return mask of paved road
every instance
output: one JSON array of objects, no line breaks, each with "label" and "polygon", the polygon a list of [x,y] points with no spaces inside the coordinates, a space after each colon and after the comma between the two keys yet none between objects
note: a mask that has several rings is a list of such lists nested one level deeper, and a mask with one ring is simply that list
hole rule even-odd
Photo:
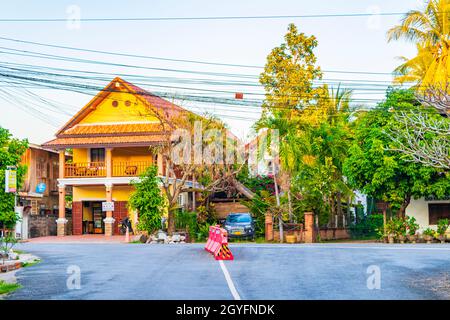
[{"label": "paved road", "polygon": [[[231,244],[235,259],[221,264],[213,259],[199,244],[185,245],[96,244],[38,244],[26,243],[17,247],[39,256],[44,260],[40,264],[20,270],[17,274],[18,280],[24,287],[11,295],[9,299],[239,299],[450,299],[450,245],[323,244],[311,245],[279,245]],[[69,290],[66,284],[68,277],[67,268],[74,265],[79,267],[81,272],[81,288]],[[381,277],[380,289],[368,290],[367,283],[369,266],[379,267]]]}]

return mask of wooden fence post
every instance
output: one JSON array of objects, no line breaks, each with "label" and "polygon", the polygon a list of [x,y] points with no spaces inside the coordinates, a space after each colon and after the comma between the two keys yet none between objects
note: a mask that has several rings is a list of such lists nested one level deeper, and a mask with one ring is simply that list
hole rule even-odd
[{"label": "wooden fence post", "polygon": [[316,236],[314,218],[314,213],[312,212],[306,212],[304,213],[305,221],[305,235],[304,240],[305,238],[305,243],[312,243],[316,242]]},{"label": "wooden fence post", "polygon": [[273,228],[273,214],[269,212],[268,211],[265,215],[265,240],[268,241],[273,241],[274,237]]}]

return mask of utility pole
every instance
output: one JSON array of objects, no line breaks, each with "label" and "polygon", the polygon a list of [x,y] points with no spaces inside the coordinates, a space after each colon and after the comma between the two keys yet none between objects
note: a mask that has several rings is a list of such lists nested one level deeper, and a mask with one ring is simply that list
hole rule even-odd
[{"label": "utility pole", "polygon": [[276,178],[276,171],[275,162],[275,158],[276,157],[272,158],[272,166],[273,176],[275,191],[277,206],[279,213],[278,211],[279,225],[279,229],[280,243],[283,243],[284,238],[283,229],[282,213],[281,210],[279,193],[278,186]]}]

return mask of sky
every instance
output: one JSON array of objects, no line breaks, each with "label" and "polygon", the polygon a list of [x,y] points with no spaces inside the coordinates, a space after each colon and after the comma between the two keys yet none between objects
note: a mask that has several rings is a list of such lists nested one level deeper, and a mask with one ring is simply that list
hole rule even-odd
[{"label": "sky", "polygon": [[[349,83],[366,82],[379,90],[362,90],[353,92],[356,100],[369,105],[383,98],[383,89],[392,79],[391,75],[331,73],[327,71],[358,71],[382,73],[390,73],[399,63],[397,56],[413,57],[415,50],[413,45],[402,41],[386,43],[386,31],[400,21],[400,16],[373,16],[358,17],[216,20],[115,21],[99,22],[81,21],[78,25],[66,21],[50,22],[0,22],[0,37],[89,49],[157,57],[257,66],[264,66],[266,59],[272,48],[281,44],[289,23],[295,23],[300,31],[310,35],[315,35],[319,43],[315,53],[324,72],[324,80],[336,85],[340,82]],[[423,2],[415,0],[378,1],[354,0],[253,0],[241,0],[213,1],[209,0],[119,1],[2,1],[0,19],[27,19],[51,18],[66,19],[79,12],[81,18],[186,17],[229,16],[304,15],[350,13],[400,13],[423,6]],[[115,56],[53,48],[0,40],[0,63],[17,63],[37,66],[101,72],[111,74],[127,74],[155,77],[187,78],[196,79],[203,77],[190,74],[93,64],[83,64],[65,61],[4,54],[8,48],[129,65],[182,70],[252,75],[253,82],[263,69],[197,64]],[[29,88],[33,93],[51,102],[52,106],[39,117],[29,109],[33,107],[33,101],[10,102],[0,96],[0,126],[9,129],[13,135],[39,144],[51,140],[58,129],[93,97],[68,91]],[[208,111],[223,119],[237,136],[245,139],[259,113],[258,108],[186,101],[179,101],[182,106],[199,113]],[[177,94],[191,93],[234,98],[233,92],[243,92],[245,97],[252,97],[251,92],[263,92],[261,88],[250,88],[238,85],[212,86],[207,84],[177,85],[184,87],[191,86],[191,90],[169,88],[163,89]],[[20,88],[8,86],[0,76],[0,88],[12,95],[20,94]],[[157,89],[148,83],[143,88],[151,91]],[[227,93],[208,93],[208,90],[222,90]]]}]

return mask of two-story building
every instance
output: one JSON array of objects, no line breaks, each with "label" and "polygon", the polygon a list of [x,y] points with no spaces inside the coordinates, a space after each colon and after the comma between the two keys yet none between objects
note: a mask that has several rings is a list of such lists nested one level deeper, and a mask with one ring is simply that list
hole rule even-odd
[{"label": "two-story building", "polygon": [[[128,212],[127,202],[134,188],[130,184],[131,180],[136,180],[141,173],[152,164],[158,166],[158,175],[163,175],[163,167],[162,156],[152,152],[150,147],[159,145],[165,141],[160,120],[155,115],[155,111],[170,117],[175,116],[187,110],[116,77],[56,133],[56,139],[43,144],[47,148],[51,148],[59,152],[59,175],[58,184],[59,202],[57,234],[61,236],[65,234],[67,220],[65,216],[64,201],[67,187],[71,186],[73,190],[72,221],[72,235],[91,234],[104,234],[108,236],[119,233],[118,223],[127,216],[135,223],[138,217],[135,213]],[[179,196],[184,205],[189,206],[188,201],[195,198],[185,193]],[[73,161],[65,162],[65,153],[67,149],[73,149]],[[114,203],[114,208],[106,212],[102,210],[102,202]]]}]

